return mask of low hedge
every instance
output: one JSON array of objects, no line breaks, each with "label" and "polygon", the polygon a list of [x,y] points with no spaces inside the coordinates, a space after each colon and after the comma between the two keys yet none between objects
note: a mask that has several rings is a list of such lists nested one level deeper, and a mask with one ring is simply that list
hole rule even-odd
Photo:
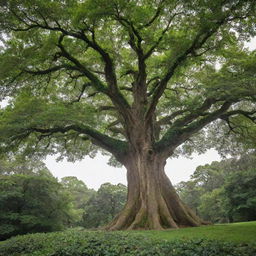
[{"label": "low hedge", "polygon": [[131,232],[110,232],[88,231],[69,230],[64,232],[47,233],[33,234],[21,236],[17,236],[5,241],[0,242],[0,256],[256,256],[256,246],[245,244],[237,244],[224,242],[213,240],[182,240],[170,241],[150,239],[143,235],[136,234]]}]

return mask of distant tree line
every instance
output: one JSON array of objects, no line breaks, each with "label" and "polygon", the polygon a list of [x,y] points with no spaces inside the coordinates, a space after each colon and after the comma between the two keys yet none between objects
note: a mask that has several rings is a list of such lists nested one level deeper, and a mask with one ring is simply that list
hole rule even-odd
[{"label": "distant tree line", "polygon": [[118,213],[125,203],[126,195],[126,186],[121,184],[115,185],[108,183],[103,184],[98,191],[88,188],[83,181],[79,180],[75,177],[65,177],[58,181],[47,168],[44,163],[36,159],[27,159],[23,157],[16,157],[12,159],[0,159],[0,240],[4,240],[16,235],[29,233],[42,232],[48,232],[62,230],[67,228],[81,226],[87,228],[96,228],[106,224]]},{"label": "distant tree line", "polygon": [[197,167],[194,173],[188,182],[180,182],[176,187],[181,198],[186,203],[200,216],[204,219],[214,223],[236,222],[243,221],[249,221],[256,220],[256,153],[244,155],[238,159],[234,158],[223,160],[219,162],[216,161],[206,165]]},{"label": "distant tree line", "polygon": [[29,233],[62,230],[69,221],[71,217],[70,211],[71,207],[70,201],[67,193],[63,189],[60,183],[52,175],[43,163],[35,159],[28,161],[23,158],[17,158],[15,159],[1,159],[0,166],[0,239],[2,240],[15,235]]}]

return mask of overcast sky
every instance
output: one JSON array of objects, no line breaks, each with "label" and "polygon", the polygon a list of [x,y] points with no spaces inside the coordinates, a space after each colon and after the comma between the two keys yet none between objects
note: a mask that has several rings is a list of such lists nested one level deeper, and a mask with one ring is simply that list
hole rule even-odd
[{"label": "overcast sky", "polygon": [[[86,157],[83,161],[72,163],[66,161],[58,162],[55,161],[55,157],[49,156],[45,162],[47,166],[55,177],[61,178],[67,176],[75,176],[79,179],[83,180],[86,185],[90,188],[98,189],[100,185],[106,182],[110,182],[114,184],[122,183],[126,185],[126,173],[125,168],[118,168],[112,167],[107,164],[108,160],[108,157],[99,154],[93,159],[89,158],[91,157]],[[194,154],[192,159],[189,159],[182,157],[170,159],[167,162],[165,170],[168,176],[171,180],[173,184],[175,184],[181,181],[186,181],[196,168],[197,166],[206,164],[216,160],[217,161],[221,159],[217,152],[213,150],[209,150],[206,154],[200,155]]]},{"label": "overcast sky", "polygon": [[[121,183],[126,184],[126,172],[124,168],[115,168],[107,165],[108,157],[98,154],[94,159],[87,157],[82,161],[74,163],[70,163],[66,161],[58,162],[55,161],[55,157],[51,156],[47,157],[45,162],[47,166],[53,174],[55,176],[59,178],[67,176],[75,176],[84,181],[86,185],[90,188],[98,189],[100,185],[106,182],[110,182],[114,184]],[[191,159],[189,159],[182,157],[170,159],[167,162],[165,170],[167,174],[171,180],[173,184],[175,184],[181,181],[185,181],[189,179],[190,175],[193,173],[197,166],[212,162],[213,161],[219,161],[220,157],[217,152],[213,150],[209,150],[208,152],[202,155],[198,155],[194,154]],[[251,50],[256,49],[256,37],[251,40],[251,42],[245,44]],[[6,105],[6,101],[4,102],[0,102],[0,106],[3,107]]]}]

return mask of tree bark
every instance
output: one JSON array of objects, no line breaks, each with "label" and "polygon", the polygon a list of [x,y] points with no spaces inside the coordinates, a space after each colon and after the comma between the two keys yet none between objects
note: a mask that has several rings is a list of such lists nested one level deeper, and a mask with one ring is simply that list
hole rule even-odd
[{"label": "tree bark", "polygon": [[205,223],[190,210],[180,199],[170,181],[164,171],[166,160],[158,154],[151,151],[147,151],[143,152],[135,152],[130,154],[127,158],[124,164],[127,170],[128,190],[127,202],[124,208],[116,218],[111,222],[107,228],[109,230],[137,229],[155,229],[159,230],[169,228],[174,228],[194,226],[199,226]]}]

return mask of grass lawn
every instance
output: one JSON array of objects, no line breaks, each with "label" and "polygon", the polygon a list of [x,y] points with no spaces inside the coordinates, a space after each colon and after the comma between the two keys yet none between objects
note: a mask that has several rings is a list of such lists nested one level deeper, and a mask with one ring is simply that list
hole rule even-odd
[{"label": "grass lawn", "polygon": [[138,231],[136,232],[141,233],[157,239],[173,240],[180,239],[192,239],[197,238],[202,239],[200,238],[207,239],[216,239],[224,241],[232,242],[245,243],[256,243],[256,221],[249,222],[245,222],[228,224],[222,224],[205,226],[192,228],[185,228],[176,230],[156,231]]},{"label": "grass lawn", "polygon": [[256,222],[251,222],[220,225],[216,225],[193,228],[185,228],[177,230],[155,231],[120,231],[114,232],[94,231],[79,229],[70,229],[63,232],[43,233],[33,234],[14,237],[8,240],[0,242],[0,256],[82,256],[94,256],[98,255],[105,256],[133,256],[137,255],[144,256],[231,256],[256,256]]}]

